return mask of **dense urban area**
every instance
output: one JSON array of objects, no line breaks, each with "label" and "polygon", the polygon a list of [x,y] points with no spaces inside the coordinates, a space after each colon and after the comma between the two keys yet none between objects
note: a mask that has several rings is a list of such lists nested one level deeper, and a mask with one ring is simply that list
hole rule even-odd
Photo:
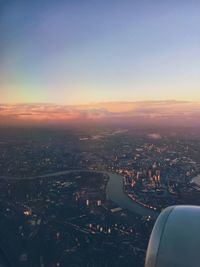
[{"label": "dense urban area", "polygon": [[200,204],[200,137],[198,129],[136,129],[128,128],[92,129],[38,128],[2,128],[0,134],[0,245],[14,266],[25,267],[76,267],[80,266],[89,267],[130,266],[143,267],[149,238],[155,221],[161,210],[168,206],[178,204]]}]

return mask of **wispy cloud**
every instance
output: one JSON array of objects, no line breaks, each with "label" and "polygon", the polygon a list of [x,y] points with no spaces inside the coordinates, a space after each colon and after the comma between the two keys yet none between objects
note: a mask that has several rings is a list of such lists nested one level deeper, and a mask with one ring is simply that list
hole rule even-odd
[{"label": "wispy cloud", "polygon": [[194,102],[166,101],[148,101],[144,102],[109,102],[78,106],[74,106],[47,104],[42,104],[38,103],[34,104],[20,104],[14,105],[4,104],[0,104],[0,125],[11,124],[18,124],[22,123],[27,124],[42,123],[66,123],[82,121],[97,121],[101,122],[105,121],[139,122],[165,122],[172,123],[179,122],[189,124],[200,124],[200,103]]}]

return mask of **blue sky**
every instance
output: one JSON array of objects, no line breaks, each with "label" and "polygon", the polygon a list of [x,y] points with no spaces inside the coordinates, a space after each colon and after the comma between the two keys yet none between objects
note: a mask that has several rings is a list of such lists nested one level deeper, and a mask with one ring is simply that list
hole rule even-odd
[{"label": "blue sky", "polygon": [[8,0],[0,2],[0,80],[1,102],[10,103],[33,102],[69,104],[81,104],[94,102],[117,101],[156,100],[166,99],[189,100],[200,100],[200,33],[199,29],[200,21],[200,1],[184,1],[170,0],[166,1],[146,0],[130,1],[126,0],[120,1],[116,0],[110,1],[99,0],[81,1],[12,1]]}]

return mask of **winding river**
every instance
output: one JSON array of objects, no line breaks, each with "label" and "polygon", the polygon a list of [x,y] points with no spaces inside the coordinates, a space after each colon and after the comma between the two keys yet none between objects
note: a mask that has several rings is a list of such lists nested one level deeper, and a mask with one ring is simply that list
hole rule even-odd
[{"label": "winding river", "polygon": [[108,173],[109,179],[106,190],[107,198],[119,205],[119,207],[126,209],[130,211],[138,214],[144,216],[151,216],[151,218],[155,219],[157,218],[159,214],[158,212],[145,207],[138,203],[132,200],[124,193],[123,188],[123,177],[120,175],[115,173],[107,172],[106,171],[107,175]]},{"label": "winding river", "polygon": [[[124,193],[123,188],[123,178],[120,174],[104,171],[79,170],[67,170],[65,171],[56,172],[52,173],[38,176],[26,178],[22,178],[25,179],[35,179],[49,177],[58,176],[69,173],[76,172],[94,172],[107,174],[109,176],[109,180],[107,184],[106,191],[107,198],[115,203],[120,207],[124,209],[126,209],[142,216],[151,216],[151,218],[155,219],[158,217],[159,213],[146,207],[145,207],[138,203],[132,200]],[[17,178],[12,178],[16,180]],[[19,178],[18,178],[18,179],[23,180]]]}]

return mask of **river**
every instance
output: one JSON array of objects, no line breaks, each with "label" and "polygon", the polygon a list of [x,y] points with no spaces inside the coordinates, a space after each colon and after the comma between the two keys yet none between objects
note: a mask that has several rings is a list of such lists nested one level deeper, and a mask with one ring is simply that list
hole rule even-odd
[{"label": "river", "polygon": [[[109,176],[109,180],[107,185],[106,190],[107,199],[111,200],[122,208],[143,216],[150,216],[154,219],[158,217],[159,213],[158,212],[145,207],[136,202],[132,200],[124,193],[123,188],[123,177],[119,174],[110,172],[102,171],[97,171],[97,172],[105,173]],[[38,178],[43,178],[53,176],[57,176],[68,173],[77,171],[84,172],[90,171],[91,172],[96,172],[96,171],[84,170],[75,170],[71,171],[69,170],[67,171],[62,171],[54,173],[42,175],[37,177]]]},{"label": "river", "polygon": [[199,186],[200,186],[200,174],[198,175],[191,180],[191,182]]},{"label": "river", "polygon": [[128,210],[142,216],[151,216],[151,218],[156,219],[160,213],[143,206],[140,204],[132,200],[124,193],[123,188],[123,178],[120,174],[104,171],[79,170],[67,170],[65,171],[61,171],[42,175],[33,177],[25,178],[21,178],[23,179],[17,178],[13,178],[13,179],[21,179],[19,180],[26,179],[33,179],[44,178],[63,175],[68,173],[75,172],[94,172],[107,174],[109,176],[109,180],[107,184],[106,191],[107,199],[108,199],[115,203],[120,207]]},{"label": "river", "polygon": [[138,203],[132,200],[124,193],[123,188],[123,177],[120,175],[115,173],[107,172],[110,178],[109,179],[106,190],[107,198],[109,199],[118,205],[122,208],[126,209],[137,214],[144,216],[151,216],[151,218],[155,219],[157,218],[159,214],[158,212],[145,207],[144,207]]}]

